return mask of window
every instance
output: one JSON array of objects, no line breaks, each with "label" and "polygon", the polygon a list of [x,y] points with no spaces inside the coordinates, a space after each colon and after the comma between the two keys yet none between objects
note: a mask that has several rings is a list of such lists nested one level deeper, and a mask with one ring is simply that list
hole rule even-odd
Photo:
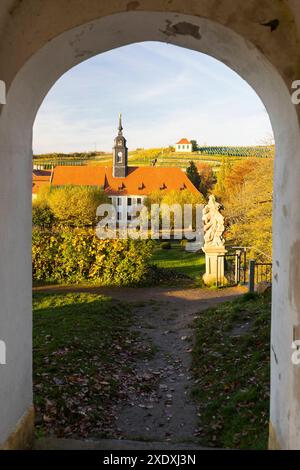
[{"label": "window", "polygon": [[117,220],[120,220],[121,218],[121,214],[119,211],[117,214]]},{"label": "window", "polygon": [[120,206],[122,205],[122,199],[119,197],[117,200],[117,205]]},{"label": "window", "polygon": [[185,149],[185,145],[182,145],[182,148]]},{"label": "window", "polygon": [[129,196],[127,200],[128,206],[132,206],[132,198],[130,197]]},{"label": "window", "polygon": [[137,198],[137,204],[140,205],[142,204],[142,199],[141,198]]},{"label": "window", "polygon": [[122,154],[123,156],[122,152],[118,152],[117,157],[117,163],[122,163]]},{"label": "window", "polygon": [[181,145],[178,145],[178,149],[181,149]]}]

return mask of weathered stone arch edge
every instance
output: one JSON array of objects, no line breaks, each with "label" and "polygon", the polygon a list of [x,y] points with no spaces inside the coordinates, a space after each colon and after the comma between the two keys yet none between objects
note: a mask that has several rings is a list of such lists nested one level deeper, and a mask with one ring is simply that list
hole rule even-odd
[{"label": "weathered stone arch edge", "polygon": [[[290,82],[298,77],[300,72],[299,35],[299,17],[295,4],[296,0],[250,0],[246,2],[242,0],[200,0],[190,0],[186,2],[179,0],[144,0],[140,1],[120,0],[114,0],[99,2],[92,0],[88,3],[84,0],[44,0],[40,3],[35,0],[29,0],[25,2],[18,0],[5,0],[10,2],[5,15],[0,24],[0,74],[9,87],[18,70],[40,49],[48,42],[68,30],[110,15],[135,11],[140,12],[151,12],[177,14],[185,14],[217,21],[220,25],[228,26],[237,33],[242,35],[264,53],[277,69],[281,68],[283,77]],[[267,24],[271,19],[279,21],[274,33]]]},{"label": "weathered stone arch edge", "polygon": [[[268,110],[271,120],[276,115],[282,117],[282,107],[278,108],[273,92],[275,87],[279,88],[282,93],[286,89],[286,97],[292,93],[285,78],[283,70],[277,70],[274,66],[256,46],[228,27],[207,18],[177,13],[137,10],[119,13],[115,13],[81,25],[62,33],[39,49],[26,63],[20,70],[8,89],[8,99],[23,82],[24,90],[31,99],[34,94],[34,100],[30,100],[30,107],[34,101],[38,110],[38,100],[42,101],[55,82],[66,72],[71,68],[96,55],[112,49],[134,43],[149,41],[158,41],[172,44],[204,53],[222,62],[237,73],[251,86],[261,99]],[[110,34],[109,38],[96,47],[97,37],[103,41],[104,34]],[[186,30],[182,32],[176,32],[176,26],[183,26]],[[36,67],[40,67],[39,72],[33,75],[29,72]],[[297,107],[293,106],[290,99],[290,110],[298,111]],[[132,20],[132,28],[128,24],[128,17]],[[195,37],[198,33],[197,28],[199,28],[199,37]],[[37,98],[37,90],[41,95]]]},{"label": "weathered stone arch edge", "polygon": [[[29,194],[31,167],[32,124],[37,111],[45,95],[58,78],[69,68],[100,52],[123,45],[146,40],[158,40],[166,42],[164,28],[167,20],[174,23],[180,19],[192,21],[194,25],[199,23],[208,37],[206,44],[201,39],[201,51],[221,60],[239,73],[255,90],[260,95],[269,111],[276,137],[278,157],[276,161],[277,171],[277,185],[282,190],[281,199],[278,204],[275,196],[275,218],[279,227],[283,217],[279,212],[284,201],[291,201],[284,184],[287,179],[292,180],[298,173],[285,166],[285,157],[299,169],[299,123],[295,109],[291,102],[289,91],[280,75],[256,48],[229,29],[205,19],[176,14],[176,20],[171,13],[134,12],[113,15],[78,27],[59,36],[51,41],[33,56],[22,68],[9,89],[7,103],[2,109],[0,120],[0,157],[3,163],[4,158],[13,165],[19,164],[24,171],[24,176],[16,190],[16,200],[21,201],[22,210],[29,215],[31,203],[31,198]],[[196,50],[200,50],[195,45],[199,39],[181,34],[168,37],[170,43]],[[27,248],[27,254],[22,262],[29,277],[31,272],[30,259],[30,224],[26,223],[23,235]],[[107,20],[108,31],[113,35],[106,39],[108,47],[103,49],[94,47],[104,30],[104,24]],[[271,442],[276,442],[276,446],[284,447],[284,437],[276,435],[275,430]],[[298,213],[291,209],[291,219],[295,226],[300,223]],[[140,15],[147,15],[149,31],[145,31],[145,24],[139,21]],[[282,248],[282,239],[275,242],[274,256],[278,255],[278,247]],[[295,234],[286,233],[286,242],[291,246]],[[12,413],[11,429],[21,416]],[[241,62],[235,65],[231,61],[237,51]],[[30,393],[27,389],[25,408],[30,406]],[[294,312],[294,319],[296,323],[296,310],[289,300],[290,310]],[[135,28],[126,20],[135,17]],[[289,426],[284,411],[283,418],[284,422],[283,427]],[[219,55],[216,55],[215,40],[220,48]],[[119,15],[122,24],[117,25],[115,21]],[[277,429],[278,419],[276,425],[272,424],[270,429]],[[276,308],[276,290],[273,303]],[[8,172],[6,185],[10,185]],[[138,26],[143,25],[142,31],[138,31]],[[150,17],[156,18],[151,25]],[[24,229],[24,225],[17,224],[19,228]],[[285,264],[281,255],[281,265]],[[28,312],[31,306],[25,305]],[[10,190],[4,187],[3,192]]]}]

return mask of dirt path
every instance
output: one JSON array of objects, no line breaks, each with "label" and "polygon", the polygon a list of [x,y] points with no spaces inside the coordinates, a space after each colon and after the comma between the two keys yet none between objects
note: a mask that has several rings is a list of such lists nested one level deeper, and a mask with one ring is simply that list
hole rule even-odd
[{"label": "dirt path", "polygon": [[191,442],[196,438],[198,420],[196,407],[191,399],[190,394],[193,382],[190,370],[193,341],[192,323],[196,314],[219,303],[232,299],[246,291],[242,288],[234,288],[223,290],[198,289],[158,288],[123,289],[107,288],[46,287],[33,289],[34,291],[61,292],[91,292],[106,295],[118,300],[126,301],[132,304],[136,321],[134,328],[141,336],[143,342],[148,345],[152,344],[153,353],[151,357],[142,357],[137,360],[136,367],[136,374],[145,378],[145,384],[152,384],[150,388],[145,387],[145,392],[138,395],[133,390],[126,405],[122,405],[117,411],[117,435],[123,439],[146,441],[150,440],[178,442]]},{"label": "dirt path", "polygon": [[238,287],[223,289],[193,288],[165,287],[128,288],[108,287],[95,287],[89,286],[85,287],[79,286],[68,286],[52,285],[50,286],[34,287],[32,292],[47,292],[52,293],[67,292],[86,292],[109,296],[118,300],[131,302],[144,301],[164,301],[175,302],[182,309],[196,309],[195,312],[199,308],[203,311],[203,305],[207,303],[208,309],[215,302],[223,302],[232,299],[236,296],[242,294],[247,290],[243,287]]}]

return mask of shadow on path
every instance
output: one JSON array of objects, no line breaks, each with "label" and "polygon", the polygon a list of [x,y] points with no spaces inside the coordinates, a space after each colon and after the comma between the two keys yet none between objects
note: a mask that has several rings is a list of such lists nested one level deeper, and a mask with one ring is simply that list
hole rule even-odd
[{"label": "shadow on path", "polygon": [[[143,377],[145,384],[145,392],[137,394],[133,388],[125,405],[120,406],[117,411],[116,434],[122,440],[130,442],[161,442],[180,445],[197,445],[197,427],[199,423],[196,406],[190,395],[193,384],[193,378],[190,370],[191,364],[191,354],[194,338],[193,321],[203,311],[225,301],[232,300],[245,292],[245,288],[231,288],[220,290],[192,288],[187,289],[171,288],[125,288],[48,286],[34,288],[34,292],[60,293],[65,292],[86,292],[105,295],[117,300],[125,301],[131,304],[135,318],[133,330],[139,334],[140,340],[146,347],[150,345],[153,352],[150,356],[137,358],[135,369],[137,375]],[[147,388],[148,383],[152,385]]]}]

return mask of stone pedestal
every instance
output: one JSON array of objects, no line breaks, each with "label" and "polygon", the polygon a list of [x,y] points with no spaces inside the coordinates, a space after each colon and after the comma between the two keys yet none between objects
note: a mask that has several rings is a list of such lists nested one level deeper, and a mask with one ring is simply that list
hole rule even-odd
[{"label": "stone pedestal", "polygon": [[223,246],[217,247],[208,247],[204,246],[202,249],[205,254],[206,264],[206,271],[203,277],[204,283],[209,286],[216,285],[218,280],[219,285],[227,285],[227,280],[224,274],[224,255],[228,252]]}]

